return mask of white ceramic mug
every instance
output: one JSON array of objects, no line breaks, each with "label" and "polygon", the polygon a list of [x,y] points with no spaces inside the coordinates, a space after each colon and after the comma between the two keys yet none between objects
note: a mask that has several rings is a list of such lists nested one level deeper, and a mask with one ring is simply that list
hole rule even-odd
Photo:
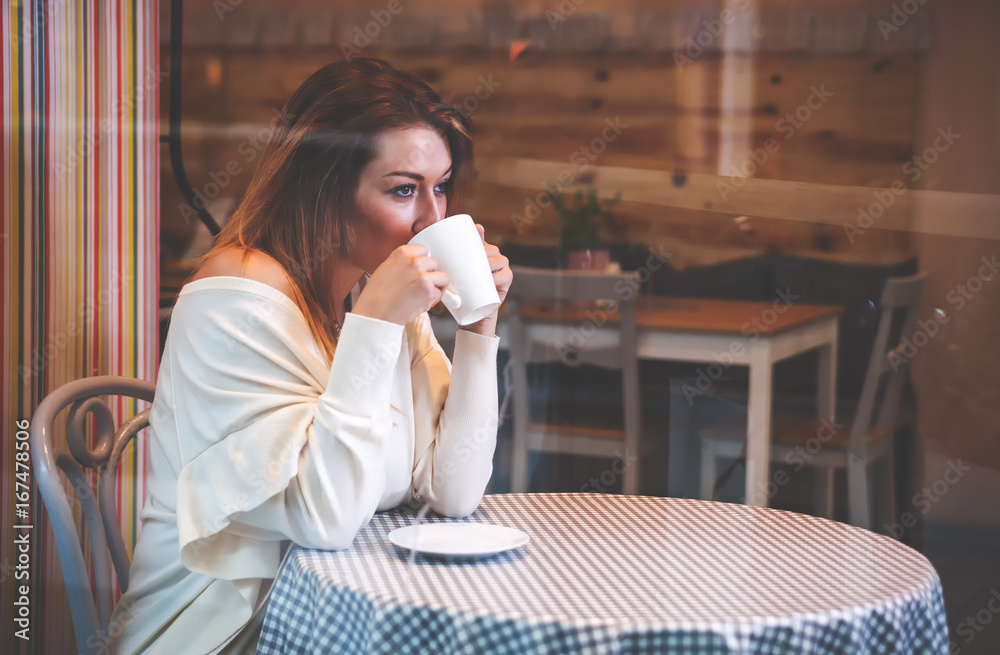
[{"label": "white ceramic mug", "polygon": [[411,239],[408,243],[424,245],[430,250],[429,255],[437,260],[440,269],[449,275],[450,283],[442,301],[460,325],[468,325],[489,316],[499,307],[500,303],[482,240],[473,220],[469,214],[458,214],[443,219],[426,228]]}]

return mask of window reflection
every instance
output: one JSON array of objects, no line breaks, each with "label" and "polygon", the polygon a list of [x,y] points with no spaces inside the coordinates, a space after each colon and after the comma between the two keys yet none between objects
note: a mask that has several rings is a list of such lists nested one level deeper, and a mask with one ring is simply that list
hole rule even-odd
[{"label": "window reflection", "polygon": [[[291,0],[279,4],[245,1],[186,8],[183,56],[183,158],[197,198],[221,224],[239,201],[284,101],[309,73],[334,59],[377,56],[418,75],[473,118],[479,176],[472,193],[454,209],[471,213],[518,266],[568,268],[572,250],[605,251],[612,268],[646,272],[637,292],[643,301],[699,299],[761,303],[747,332],[764,329],[774,305],[839,305],[835,400],[838,421],[856,412],[880,313],[879,300],[887,279],[926,273],[916,330],[899,355],[911,368],[899,412],[905,423],[896,436],[896,512],[872,526],[927,552],[943,578],[954,642],[966,643],[958,623],[984,605],[1000,580],[993,558],[1000,522],[988,498],[1000,491],[999,349],[993,343],[1000,312],[998,203],[999,167],[997,9],[987,0],[948,3],[728,1],[724,2],[541,2],[486,0],[468,6],[444,1],[329,4]],[[697,483],[677,481],[698,469],[700,425],[715,420],[745,421],[750,383],[746,366],[644,359],[640,356],[641,427],[668,447],[640,462],[645,493],[698,495]],[[596,427],[622,417],[621,383],[599,368],[556,360],[529,366],[533,420],[577,419]],[[161,167],[163,311],[212,239],[174,183],[165,148]],[[611,459],[539,454],[531,460],[531,489],[566,491],[621,490]],[[817,416],[820,355],[812,350],[779,362],[772,371],[774,414]],[[813,513],[814,473],[779,462],[769,472],[786,478],[770,499],[770,505]],[[511,417],[502,428],[493,491],[509,489]],[[594,228],[560,220],[557,197],[569,208],[582,208],[592,190],[598,203]],[[739,465],[720,488],[720,499],[742,501],[744,469]],[[833,482],[834,518],[848,520],[846,480],[840,473]],[[162,60],[169,59],[168,9],[163,6]],[[701,393],[685,398],[685,384]]]}]

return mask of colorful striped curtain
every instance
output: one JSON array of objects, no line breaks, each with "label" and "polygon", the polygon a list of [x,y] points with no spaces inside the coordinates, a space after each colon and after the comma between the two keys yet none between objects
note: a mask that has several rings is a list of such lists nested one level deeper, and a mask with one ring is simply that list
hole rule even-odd
[{"label": "colorful striped curtain", "polygon": [[[0,367],[4,440],[2,447],[3,502],[0,513],[4,536],[0,549],[0,636],[0,652],[59,653],[76,652],[59,563],[39,495],[31,493],[29,517],[18,516],[15,504],[15,432],[47,393],[66,382],[92,375],[113,374],[155,380],[158,353],[158,292],[159,190],[158,95],[165,78],[158,66],[157,0],[4,0],[0,14],[3,136],[0,174],[4,223],[0,235],[0,269],[3,277]],[[118,496],[122,530],[130,547],[139,528],[138,514],[144,493],[144,450],[141,443],[124,454]],[[26,579],[17,567],[25,559],[14,544],[13,524],[32,524]],[[16,636],[21,585],[28,585],[29,641]],[[137,410],[130,401],[111,404],[119,419]]]}]

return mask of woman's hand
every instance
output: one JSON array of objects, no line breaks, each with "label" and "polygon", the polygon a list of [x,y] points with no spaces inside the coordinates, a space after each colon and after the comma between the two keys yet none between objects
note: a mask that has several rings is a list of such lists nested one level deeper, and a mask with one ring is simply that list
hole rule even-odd
[{"label": "woman's hand", "polygon": [[447,274],[439,270],[437,261],[428,255],[428,250],[426,246],[416,244],[397,247],[372,274],[351,313],[404,325],[426,311],[439,302],[449,282]]},{"label": "woman's hand", "polygon": [[497,246],[485,242],[485,230],[483,226],[477,223],[476,226],[484,243],[485,248],[496,288],[501,304],[504,301],[513,279],[513,274],[509,266],[509,260],[501,254]]},{"label": "woman's hand", "polygon": [[[513,274],[510,268],[508,259],[501,254],[498,247],[485,242],[485,228],[477,222],[476,226],[483,241],[496,289],[501,303],[504,301],[513,279]],[[477,322],[460,328],[487,336],[494,336],[497,319],[497,311],[493,314]]]}]

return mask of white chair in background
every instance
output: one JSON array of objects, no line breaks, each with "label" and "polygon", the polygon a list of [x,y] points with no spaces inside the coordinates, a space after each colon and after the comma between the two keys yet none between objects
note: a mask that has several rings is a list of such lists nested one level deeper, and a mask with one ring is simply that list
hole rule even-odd
[{"label": "white chair in background", "polygon": [[[912,343],[925,281],[924,273],[912,276],[889,278],[884,286],[879,303],[881,314],[858,403],[851,423],[840,430],[833,430],[819,420],[803,421],[775,416],[770,455],[772,462],[804,461],[806,465],[818,468],[818,513],[829,518],[833,510],[833,471],[838,468],[847,468],[849,521],[853,524],[867,529],[871,527],[869,467],[880,458],[886,457],[887,474],[883,479],[883,491],[888,513],[895,520],[894,434],[905,424],[904,416],[899,410],[904,384],[908,374],[910,357],[905,354],[906,342]],[[701,441],[701,497],[712,499],[717,473],[717,458],[742,458],[746,431],[745,422],[741,425],[707,426],[698,430]]]},{"label": "white chair in background", "polygon": [[[506,299],[510,334],[513,377],[513,432],[511,488],[516,492],[528,490],[528,452],[535,451],[614,458],[626,453],[640,454],[640,406],[636,322],[636,299],[639,287],[638,274],[513,267],[514,281]],[[622,429],[597,428],[577,425],[535,423],[530,418],[528,363],[558,360],[569,365],[589,364],[621,371],[624,424]],[[626,494],[639,493],[639,466],[625,461],[621,486]],[[532,302],[577,309],[575,318],[554,318],[550,311],[532,312]],[[603,321],[617,326],[613,333],[599,329]],[[593,307],[589,316],[579,308],[587,303]]]}]

